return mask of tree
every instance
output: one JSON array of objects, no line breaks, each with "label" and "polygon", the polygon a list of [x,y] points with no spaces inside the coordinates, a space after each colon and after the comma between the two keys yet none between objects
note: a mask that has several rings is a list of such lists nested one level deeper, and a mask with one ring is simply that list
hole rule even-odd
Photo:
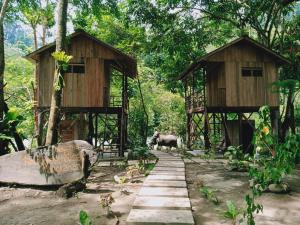
[{"label": "tree", "polygon": [[[292,62],[290,65],[284,66],[281,72],[280,80],[292,79],[299,80],[299,56],[297,57],[299,50],[299,29],[299,14],[296,13],[295,7],[298,1],[292,0],[248,1],[250,0],[229,1],[217,0],[206,0],[202,1],[194,0],[180,0],[176,1],[162,0],[158,1],[146,0],[141,1],[135,0],[128,0],[128,3],[132,20],[147,27],[150,32],[155,34],[154,39],[159,37],[160,48],[155,50],[157,59],[164,62],[157,68],[162,68],[164,73],[170,70],[173,75],[176,69],[184,70],[182,64],[188,64],[188,61],[195,61],[196,57],[190,56],[195,52],[198,58],[204,53],[208,44],[220,45],[225,38],[226,42],[230,36],[236,36],[247,35],[257,40],[268,47],[285,56]],[[295,89],[291,89],[286,95],[285,113],[280,128],[280,134],[287,134],[286,130],[293,129],[294,120],[293,117],[294,106],[292,101]],[[176,87],[171,79],[166,79],[167,83],[172,87]],[[221,35],[222,31],[225,33],[229,30],[232,35]],[[195,51],[195,48],[200,50],[202,47],[202,51]],[[154,47],[157,42],[152,41]],[[291,46],[295,46],[291,52]]]},{"label": "tree", "polygon": [[33,32],[33,37],[34,47],[35,51],[38,47],[37,28],[38,24],[40,23],[41,17],[41,13],[40,6],[38,1],[31,1],[23,0],[19,2],[19,6],[22,16],[19,16],[19,18],[23,23],[28,24],[29,24]]},{"label": "tree", "polygon": [[[5,101],[4,100],[4,75],[5,63],[4,44],[4,32],[3,23],[5,15],[8,5],[9,0],[3,0],[2,3],[0,15],[0,121],[2,121],[4,116]],[[4,150],[4,142],[1,138],[0,140],[0,152],[3,148]],[[2,133],[2,127],[0,127],[0,133]]]},{"label": "tree", "polygon": [[51,28],[54,24],[54,3],[53,3],[48,0],[44,1],[40,0],[20,0],[18,5],[20,12],[17,13],[17,15],[18,19],[22,21],[23,23],[28,24],[31,28],[33,32],[33,37],[34,47],[35,51],[38,47],[38,33],[37,31],[39,24],[42,28],[42,36],[41,34],[42,45],[44,46],[46,43],[47,32],[49,28]]},{"label": "tree", "polygon": [[41,38],[42,42],[42,46],[46,45],[46,41],[47,35],[49,28],[51,28],[54,24],[55,23],[54,18],[54,9],[55,7],[53,3],[49,2],[49,0],[46,0],[45,5],[45,6],[41,8],[41,17],[40,22],[42,26],[42,34]]},{"label": "tree", "polygon": [[63,68],[65,64],[69,61],[65,55],[63,51],[65,47],[66,41],[66,32],[67,14],[68,0],[59,0],[57,7],[58,18],[57,20],[56,43],[56,55],[54,55],[56,62],[56,67],[53,81],[53,85],[51,102],[49,119],[46,137],[46,141],[45,145],[49,145],[57,143],[58,133],[58,126],[60,118],[61,97],[63,88],[63,72],[64,74]]}]

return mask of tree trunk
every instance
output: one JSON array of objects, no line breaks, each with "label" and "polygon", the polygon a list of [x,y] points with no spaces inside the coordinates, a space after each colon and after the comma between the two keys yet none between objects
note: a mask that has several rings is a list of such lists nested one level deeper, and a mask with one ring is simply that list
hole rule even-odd
[{"label": "tree trunk", "polygon": [[46,25],[43,25],[42,28],[42,39],[41,37],[42,41],[42,46],[45,46],[46,44],[46,38],[47,30]]},{"label": "tree trunk", "polygon": [[293,99],[293,92],[291,89],[288,94],[287,102],[286,105],[286,109],[284,119],[282,123],[280,125],[280,142],[284,142],[285,138],[287,135],[290,127],[292,128],[292,132],[296,131],[293,129],[294,115],[294,107],[292,97]]},{"label": "tree trunk", "polygon": [[[61,98],[63,86],[56,88],[56,85],[60,75],[64,75],[62,70],[61,72],[58,65],[56,61],[56,68],[53,81],[53,85],[51,102],[49,119],[45,145],[49,145],[57,143],[58,132],[58,128],[60,117]],[[66,36],[66,32],[67,12],[68,0],[59,0],[57,7],[58,11],[57,29],[56,36],[56,51],[62,51],[65,46]]]},{"label": "tree trunk", "polygon": [[34,38],[34,47],[36,51],[38,47],[37,38],[37,34],[36,27],[34,26],[32,26]]},{"label": "tree trunk", "polygon": [[[0,121],[3,120],[4,114],[4,109],[5,105],[4,98],[4,75],[5,63],[4,44],[4,39],[3,22],[5,14],[8,4],[8,0],[3,0],[0,14]],[[6,149],[7,145],[7,143],[9,142],[0,140],[0,155],[2,150]],[[0,133],[2,133],[2,127],[0,127]]]}]

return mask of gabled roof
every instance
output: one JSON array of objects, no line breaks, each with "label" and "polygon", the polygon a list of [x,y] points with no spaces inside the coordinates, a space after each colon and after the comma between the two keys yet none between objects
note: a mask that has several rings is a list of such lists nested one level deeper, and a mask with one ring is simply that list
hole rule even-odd
[{"label": "gabled roof", "polygon": [[[104,42],[97,38],[82,30],[78,30],[71,34],[66,37],[71,40],[75,37],[80,36],[84,36],[94,41],[98,44],[103,46],[109,49],[122,57],[128,63],[131,68],[131,72],[130,77],[136,77],[137,73],[136,65],[137,65],[136,59],[135,59],[127,54],[124,53],[112,46]],[[48,44],[26,55],[24,57],[30,61],[36,62],[38,59],[38,55],[43,52],[55,47],[56,43],[55,41],[53,42]]]},{"label": "gabled roof", "polygon": [[209,57],[210,57],[220,52],[225,49],[230,47],[238,43],[245,42],[246,42],[257,48],[258,48],[270,55],[276,59],[276,63],[281,64],[286,64],[290,63],[288,60],[274,51],[270,49],[256,41],[250,38],[245,36],[246,37],[241,37],[234,40],[220,47],[213,51],[212,51],[200,58],[189,66],[182,72],[178,78],[178,80],[182,80],[183,79],[187,76],[194,70],[203,63],[207,62]]}]

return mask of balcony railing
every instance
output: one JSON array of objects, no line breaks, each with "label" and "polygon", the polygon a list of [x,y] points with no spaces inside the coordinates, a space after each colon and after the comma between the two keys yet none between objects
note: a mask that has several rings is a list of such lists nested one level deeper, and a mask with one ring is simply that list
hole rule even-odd
[{"label": "balcony railing", "polygon": [[199,93],[196,93],[192,96],[187,96],[187,100],[186,102],[187,106],[186,104],[187,109],[190,109],[201,108],[205,106],[205,100],[204,95]]},{"label": "balcony railing", "polygon": [[122,96],[110,96],[110,107],[122,107]]}]

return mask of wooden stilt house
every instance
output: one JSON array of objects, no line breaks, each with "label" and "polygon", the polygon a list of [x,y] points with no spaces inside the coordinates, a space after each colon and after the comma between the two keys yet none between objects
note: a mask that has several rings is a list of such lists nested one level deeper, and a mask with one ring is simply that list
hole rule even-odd
[{"label": "wooden stilt house", "polygon": [[[115,151],[122,155],[126,147],[127,137],[128,95],[127,96],[128,84],[128,78],[135,78],[137,74],[137,64],[135,59],[127,55],[83,31],[78,31],[68,36],[68,45],[65,53],[73,57],[64,76],[65,85],[62,96],[62,109],[63,116],[60,126],[60,135],[61,141],[66,141],[76,139],[87,140],[95,146]],[[47,116],[51,102],[53,76],[55,68],[55,63],[54,59],[51,55],[55,50],[55,42],[38,49],[25,57],[36,64],[36,92],[35,96],[37,113],[39,118],[37,122],[39,129],[40,144],[43,144],[43,129],[47,120]]]},{"label": "wooden stilt house", "polygon": [[289,63],[286,59],[252,39],[245,37],[241,37],[207,54],[192,64],[180,75],[179,79],[183,81],[185,85],[185,95],[187,118],[187,144],[189,148],[197,148],[203,143],[208,149],[212,142],[218,140],[219,146],[232,145],[242,145],[246,151],[251,151],[251,142],[255,126],[254,121],[251,117],[253,113],[258,112],[259,108],[264,105],[269,105],[271,109],[271,118],[274,131],[278,130],[277,125],[279,105],[279,95],[273,91],[270,84],[278,79],[278,69],[282,64]]}]

